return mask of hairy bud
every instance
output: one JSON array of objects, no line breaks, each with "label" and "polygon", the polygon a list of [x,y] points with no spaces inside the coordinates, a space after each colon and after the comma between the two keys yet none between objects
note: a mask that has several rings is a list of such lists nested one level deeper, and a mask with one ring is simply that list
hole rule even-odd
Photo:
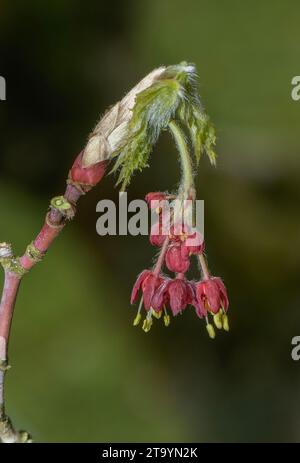
[{"label": "hairy bud", "polygon": [[128,124],[132,116],[132,110],[135,104],[136,95],[151,86],[154,82],[158,80],[165,70],[165,67],[160,67],[149,74],[143,79],[119,102],[114,105],[100,120],[91,134],[83,153],[82,166],[87,168],[99,162],[109,159],[113,153],[121,147],[127,135]]}]

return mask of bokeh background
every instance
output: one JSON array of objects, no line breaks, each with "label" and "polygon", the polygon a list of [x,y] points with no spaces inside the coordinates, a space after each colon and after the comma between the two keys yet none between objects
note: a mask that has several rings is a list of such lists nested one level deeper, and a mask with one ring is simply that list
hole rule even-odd
[{"label": "bokeh background", "polygon": [[[209,340],[203,324],[190,309],[173,321],[167,330],[158,321],[148,335],[131,326],[136,310],[128,305],[131,288],[137,274],[151,263],[155,251],[144,237],[99,237],[96,233],[96,203],[103,198],[118,199],[113,176],[106,177],[100,186],[82,200],[76,220],[63,233],[42,263],[23,282],[16,309],[9,356],[13,367],[7,378],[7,403],[9,412],[17,426],[32,431],[37,442],[121,441],[125,442],[184,441],[300,441],[300,363],[291,360],[291,338],[300,334],[299,248],[300,152],[299,124],[300,103],[291,99],[291,78],[299,73],[299,31],[300,5],[298,1],[166,0],[89,1],[65,0],[46,2],[1,0],[0,31],[0,74],[7,79],[7,102],[0,101],[0,240],[13,242],[19,254],[39,229],[50,197],[63,192],[66,173],[75,155],[79,152],[98,117],[152,68],[185,60],[196,63],[200,77],[200,92],[205,106],[217,128],[219,161],[217,171],[203,158],[198,177],[199,197],[205,200],[206,247],[211,270],[224,278],[230,294],[230,334],[220,333],[214,341]],[[172,189],[177,184],[179,173],[174,148],[168,136],[164,135],[153,152],[151,167],[135,178],[129,189],[129,198],[142,198],[149,191]]]}]

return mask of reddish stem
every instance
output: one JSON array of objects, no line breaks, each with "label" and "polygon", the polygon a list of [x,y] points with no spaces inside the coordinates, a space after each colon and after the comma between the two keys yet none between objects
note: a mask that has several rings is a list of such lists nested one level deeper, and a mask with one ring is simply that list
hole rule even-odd
[{"label": "reddish stem", "polygon": [[164,262],[165,255],[168,247],[169,241],[169,237],[168,235],[165,239],[165,240],[161,249],[160,254],[157,261],[153,272],[155,276],[158,276],[161,270],[162,266]]},{"label": "reddish stem", "polygon": [[[35,247],[41,254],[45,254],[51,245],[54,240],[59,234],[64,227],[66,223],[65,217],[63,215],[60,211],[56,209],[52,209],[47,215],[43,226],[41,230],[35,239],[33,243]],[[78,190],[74,185],[68,185],[64,194],[64,198],[72,204],[74,209],[78,200],[83,193]],[[29,271],[37,262],[33,260],[25,253],[20,259],[20,262],[23,268]]]},{"label": "reddish stem", "polygon": [[210,278],[210,274],[205,258],[203,254],[201,254],[203,253],[199,254],[199,261],[203,275],[203,279],[206,280],[208,280]]},{"label": "reddish stem", "polygon": [[17,294],[19,287],[21,279],[15,272],[5,271],[5,278],[4,285],[0,307],[0,359],[2,367],[0,370],[0,419],[4,414],[4,384],[5,368],[7,365],[7,349],[12,318]]},{"label": "reddish stem", "polygon": [[7,360],[5,348],[8,342],[9,335],[11,323],[15,302],[21,279],[15,272],[5,271],[5,278],[3,292],[0,307],[0,360]]},{"label": "reddish stem", "polygon": [[64,196],[65,201],[71,206],[71,216],[66,214],[58,208],[52,206],[45,219],[44,225],[35,239],[32,248],[36,256],[27,251],[20,259],[14,259],[14,264],[17,268],[6,267],[4,262],[5,274],[5,278],[0,309],[0,441],[8,436],[14,441],[18,441],[20,436],[14,429],[10,421],[5,414],[4,407],[4,381],[5,371],[7,367],[9,335],[14,308],[18,291],[23,273],[30,270],[45,254],[54,240],[62,230],[67,222],[68,218],[73,218],[76,212],[76,204],[80,197],[87,192],[100,181],[104,174],[107,165],[106,161],[87,168],[81,166],[82,152],[76,159],[70,171],[68,183]]}]

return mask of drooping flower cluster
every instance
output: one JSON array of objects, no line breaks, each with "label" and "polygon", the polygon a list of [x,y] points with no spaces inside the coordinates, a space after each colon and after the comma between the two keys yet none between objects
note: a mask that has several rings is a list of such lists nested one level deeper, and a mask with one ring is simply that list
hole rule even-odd
[{"label": "drooping flower cluster", "polygon": [[[134,285],[131,296],[131,304],[137,303],[140,292],[141,294],[138,311],[134,321],[134,326],[139,325],[142,319],[142,306],[147,313],[141,328],[148,333],[153,323],[153,317],[159,319],[162,315],[165,326],[170,325],[170,311],[173,316],[180,314],[189,306],[193,307],[198,317],[205,319],[207,332],[211,338],[215,337],[214,324],[219,329],[229,330],[227,311],[229,303],[226,289],[221,279],[210,275],[206,263],[204,255],[204,240],[201,233],[189,226],[179,223],[174,216],[170,218],[165,212],[165,203],[175,197],[160,193],[149,193],[145,198],[150,208],[154,207],[158,216],[158,221],[151,227],[150,241],[152,245],[160,248],[160,252],[156,263],[153,268],[141,272]],[[186,275],[190,267],[192,256],[198,257],[203,276],[200,281],[188,280]],[[172,277],[163,273],[164,266],[171,273]],[[210,316],[215,324],[210,323]],[[156,206],[159,200],[159,207]]]}]

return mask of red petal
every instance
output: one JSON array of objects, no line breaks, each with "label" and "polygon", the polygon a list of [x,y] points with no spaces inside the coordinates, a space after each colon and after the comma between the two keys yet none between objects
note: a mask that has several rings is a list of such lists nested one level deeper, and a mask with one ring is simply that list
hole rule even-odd
[{"label": "red petal", "polygon": [[153,296],[151,303],[152,308],[157,312],[158,312],[162,309],[164,305],[168,303],[168,291],[167,293],[168,286],[171,280],[169,279],[164,279],[156,290]]},{"label": "red petal", "polygon": [[207,316],[207,310],[206,310],[202,301],[200,303],[196,298],[192,303],[196,310],[196,314],[197,314],[199,318],[203,318]]},{"label": "red petal", "polygon": [[149,310],[151,307],[152,298],[156,289],[160,285],[161,279],[162,278],[158,277],[151,272],[150,273],[144,280],[142,284],[143,298],[144,306],[146,310]]},{"label": "red petal", "polygon": [[196,298],[195,286],[194,282],[188,281],[186,282],[187,288],[187,292],[188,304],[192,304],[193,302]]},{"label": "red petal", "polygon": [[203,304],[206,308],[206,301],[210,311],[214,313],[218,312],[221,306],[221,301],[220,294],[221,294],[217,283],[216,283],[213,278],[206,280],[199,283],[196,290],[198,303]]},{"label": "red petal", "polygon": [[144,270],[139,274],[135,283],[132,290],[131,297],[131,304],[133,304],[136,302],[139,290],[144,280],[151,272],[150,270]]},{"label": "red petal", "polygon": [[171,282],[168,287],[168,291],[170,300],[170,307],[174,316],[175,316],[180,312],[186,308],[188,301],[186,283],[182,280],[176,279]]},{"label": "red petal", "polygon": [[221,278],[217,277],[213,277],[213,279],[218,286],[220,293],[220,298],[223,305],[224,310],[227,311],[229,306],[229,301],[228,297],[227,290]]}]

